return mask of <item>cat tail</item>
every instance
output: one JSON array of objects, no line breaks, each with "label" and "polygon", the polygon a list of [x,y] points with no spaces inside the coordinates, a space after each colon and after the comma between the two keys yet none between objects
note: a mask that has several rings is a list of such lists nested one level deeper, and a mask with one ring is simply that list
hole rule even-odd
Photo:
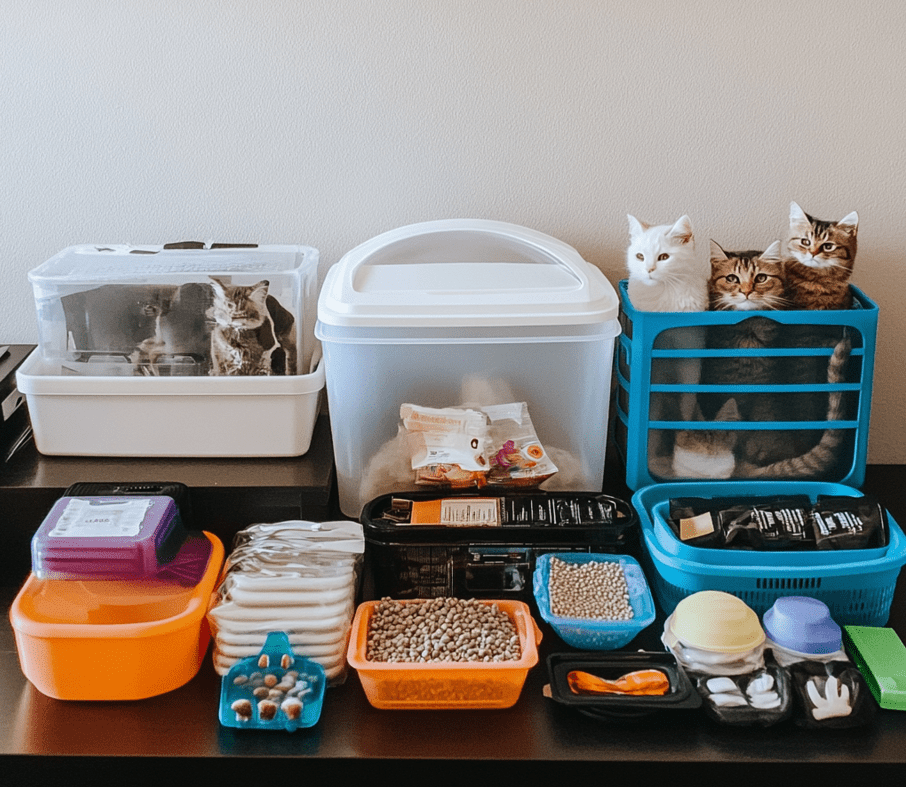
[{"label": "cat tail", "polygon": [[[823,434],[818,444],[802,455],[760,467],[746,467],[745,477],[813,478],[822,476],[833,467],[838,458],[838,452],[843,439],[843,429],[828,428]],[[829,384],[838,384],[844,381],[847,361],[851,352],[851,340],[845,337],[836,344],[829,362],[827,372],[827,380]],[[827,422],[838,421],[844,418],[844,400],[842,391],[831,391],[828,397]]]}]

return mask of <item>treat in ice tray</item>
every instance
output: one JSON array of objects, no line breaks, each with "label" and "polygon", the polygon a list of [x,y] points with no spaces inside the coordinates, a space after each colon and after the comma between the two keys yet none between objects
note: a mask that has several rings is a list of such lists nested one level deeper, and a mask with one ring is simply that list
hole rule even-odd
[{"label": "treat in ice tray", "polygon": [[295,656],[285,632],[275,631],[269,633],[259,654],[234,662],[222,679],[219,715],[221,724],[227,727],[294,730],[302,727],[311,727],[319,721],[327,679],[323,667],[308,658]]}]

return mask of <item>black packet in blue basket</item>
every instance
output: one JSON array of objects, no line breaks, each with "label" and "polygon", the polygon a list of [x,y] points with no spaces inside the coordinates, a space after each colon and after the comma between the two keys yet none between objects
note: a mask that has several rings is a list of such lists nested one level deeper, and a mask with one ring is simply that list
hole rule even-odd
[{"label": "black packet in blue basket", "polygon": [[[677,537],[688,545],[706,548],[725,548],[774,551],[804,549],[814,549],[815,541],[809,517],[811,502],[807,495],[786,495],[771,497],[727,498],[675,498],[670,501],[670,525]],[[688,538],[689,521],[705,522],[705,527],[700,527],[704,535]]]},{"label": "black packet in blue basket", "polygon": [[812,510],[812,521],[817,548],[823,550],[868,548],[886,546],[889,540],[889,532],[886,511],[873,496],[867,495],[860,497],[821,495]]}]

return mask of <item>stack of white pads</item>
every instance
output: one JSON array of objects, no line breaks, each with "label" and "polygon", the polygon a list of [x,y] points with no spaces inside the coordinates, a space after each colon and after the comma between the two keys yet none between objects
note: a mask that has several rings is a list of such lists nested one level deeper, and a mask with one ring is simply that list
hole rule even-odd
[{"label": "stack of white pads", "polygon": [[237,534],[218,589],[213,595],[208,617],[214,638],[213,660],[217,673],[224,676],[237,661],[259,653],[270,631],[286,631],[295,655],[306,656],[324,667],[328,681],[334,684],[345,679],[345,653],[355,602],[357,585],[364,548],[363,528],[359,523],[348,521],[323,522],[287,521],[274,524],[256,524]]}]

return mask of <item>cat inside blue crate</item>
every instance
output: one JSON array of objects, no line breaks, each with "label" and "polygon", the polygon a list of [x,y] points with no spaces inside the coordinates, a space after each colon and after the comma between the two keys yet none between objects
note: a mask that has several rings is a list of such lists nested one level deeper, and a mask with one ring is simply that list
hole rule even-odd
[{"label": "cat inside blue crate", "polygon": [[[831,422],[845,419],[850,405],[842,391],[808,392],[732,391],[732,386],[839,384],[847,381],[847,367],[855,337],[840,325],[785,324],[758,314],[733,324],[689,326],[663,331],[654,342],[658,350],[727,350],[727,356],[678,357],[652,364],[651,385],[666,384],[727,386],[729,391],[651,395],[648,421],[698,421],[699,428],[648,431],[648,462],[651,475],[662,478],[824,478],[833,474],[844,454],[845,430],[808,428],[787,430],[727,428],[735,422]],[[792,202],[786,243],[774,241],[763,250],[728,251],[712,239],[707,265],[697,255],[691,221],[686,215],[673,224],[648,225],[629,215],[630,241],[627,250],[627,293],[635,310],[666,312],[808,310],[851,309],[853,296],[849,284],[856,253],[858,217],[854,211],[836,223],[814,219]],[[770,355],[757,352],[789,348],[827,348],[828,355]]]}]

